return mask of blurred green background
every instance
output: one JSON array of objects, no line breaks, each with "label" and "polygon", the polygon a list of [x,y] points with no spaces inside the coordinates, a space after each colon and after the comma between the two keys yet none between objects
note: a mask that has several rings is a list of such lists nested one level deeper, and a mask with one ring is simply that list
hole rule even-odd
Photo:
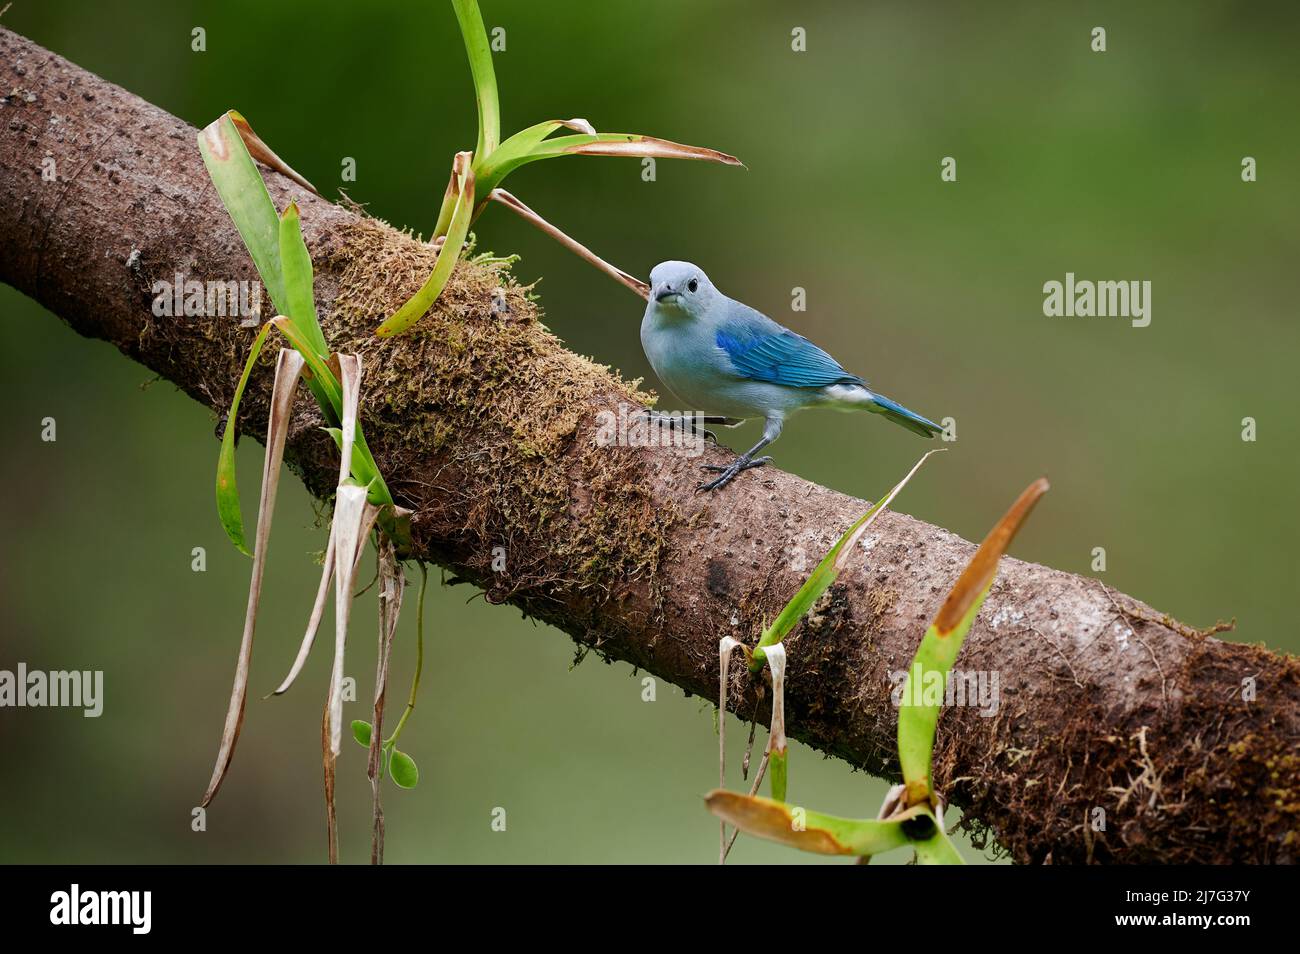
[{"label": "blurred green background", "polygon": [[[908,488],[899,508],[977,540],[1030,478],[1046,472],[1055,488],[1013,549],[1016,556],[1087,574],[1094,546],[1107,549],[1105,581],[1197,626],[1236,615],[1235,639],[1300,649],[1289,601],[1297,588],[1296,260],[1296,22],[1244,4],[962,5],[740,2],[486,3],[485,23],[506,28],[507,50],[495,56],[507,129],[558,116],[720,148],[744,159],[748,170],[663,161],[649,184],[636,160],[576,159],[532,165],[510,179],[509,189],[608,259],[643,277],[659,259],[693,259],[725,290],[809,335],[882,390],[932,418],[956,417],[959,441]],[[297,688],[282,700],[261,701],[291,660],[315,587],[324,535],[309,497],[292,481],[281,490],[243,740],[204,834],[190,832],[190,812],[208,779],[231,679],[250,565],[225,542],[213,508],[214,416],[105,345],[83,339],[5,285],[0,373],[7,384],[0,531],[0,668],[104,669],[105,714],[91,721],[74,710],[0,709],[0,861],[318,862],[325,854],[317,730],[329,659],[318,649]],[[627,665],[572,664],[569,639],[456,589],[432,590],[425,691],[403,742],[424,770],[418,790],[387,793],[390,862],[711,862],[717,831],[699,798],[717,779],[712,706],[661,682],[651,704]],[[350,194],[380,217],[429,231],[454,150],[473,146],[475,117],[468,69],[450,6],[441,2],[16,2],[3,23],[198,126],[236,106],[293,166],[331,193],[345,156],[358,163]],[[507,213],[494,208],[479,221],[480,247],[523,255],[516,274],[541,283],[548,324],[574,348],[654,383],[639,347],[640,301]],[[795,420],[775,449],[778,465],[847,492],[874,497],[908,468],[921,442],[875,418],[812,413]],[[1045,318],[1041,285],[1070,271],[1082,278],[1152,280],[1153,324],[1138,330],[1122,320]],[[791,797],[835,814],[875,814],[885,785],[795,744]],[[344,859],[368,858],[369,791],[361,748],[350,745],[339,768]],[[367,695],[373,670],[370,599],[358,603],[349,670]],[[413,610],[407,610],[395,655],[394,697],[404,696],[413,658]],[[741,838],[735,861],[816,860]],[[239,452],[248,508],[262,450],[248,440]],[[42,417],[58,419],[57,443],[38,440]],[[940,182],[941,157],[957,158],[958,182]],[[1259,182],[1241,182],[1241,157],[1257,158]],[[808,312],[790,313],[792,287],[807,288]],[[1107,28],[1108,52],[1090,52],[1090,29]],[[207,547],[208,572],[190,571],[192,547]],[[1258,442],[1240,440],[1244,416],[1258,419]],[[807,53],[789,49],[794,26],[807,29]],[[207,29],[207,52],[190,51],[193,27]],[[496,806],[507,809],[507,831],[489,829]]]}]

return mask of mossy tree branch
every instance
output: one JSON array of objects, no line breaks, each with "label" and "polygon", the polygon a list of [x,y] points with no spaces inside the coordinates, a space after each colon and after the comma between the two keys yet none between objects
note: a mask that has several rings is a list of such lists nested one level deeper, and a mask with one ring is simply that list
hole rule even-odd
[{"label": "mossy tree branch", "polygon": [[[713,497],[693,494],[698,462],[669,449],[600,448],[593,439],[599,412],[646,399],[616,375],[564,349],[539,323],[535,303],[496,266],[463,262],[434,310],[410,335],[379,342],[370,332],[429,272],[431,249],[394,230],[268,174],[277,207],[296,197],[317,273],[317,301],[331,346],[362,353],[366,365],[365,423],[372,448],[398,502],[413,509],[417,551],[604,654],[633,663],[696,694],[716,693],[719,637],[757,633],[802,582],[789,553],[825,551],[866,504],[769,468]],[[1294,861],[1297,856],[1300,672],[1296,659],[1203,636],[1092,580],[1008,558],[957,665],[1000,674],[1002,705],[990,719],[973,707],[950,708],[941,719],[934,780],[975,826],[987,826],[1018,861]],[[1,28],[0,82],[9,92],[0,108],[0,276],[85,334],[111,343],[219,413],[227,406],[253,331],[229,319],[153,317],[151,283],[174,278],[253,280],[253,266],[206,176],[189,125]],[[874,546],[842,576],[819,611],[791,638],[786,708],[793,735],[871,772],[897,777],[890,672],[902,668],[974,546],[941,528],[889,513],[878,522]],[[288,459],[314,493],[329,494],[338,462],[306,398],[289,439]],[[265,419],[270,375],[258,372],[249,386],[239,424],[254,434]],[[757,684],[737,674],[736,711],[751,713]],[[507,573],[490,570],[494,546],[507,547]],[[54,181],[41,178],[45,157],[54,161]],[[1258,687],[1253,702],[1242,697],[1244,679]],[[1105,831],[1094,831],[1097,808],[1105,811]]]}]

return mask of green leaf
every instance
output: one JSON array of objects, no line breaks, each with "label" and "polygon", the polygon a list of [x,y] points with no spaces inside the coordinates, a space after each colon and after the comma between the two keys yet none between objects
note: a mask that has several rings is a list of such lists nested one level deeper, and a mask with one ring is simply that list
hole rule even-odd
[{"label": "green leaf", "polygon": [[715,790],[706,795],[706,806],[711,813],[744,832],[814,853],[834,855],[872,855],[910,844],[903,825],[929,809],[917,808],[889,820],[859,820],[842,818],[796,807],[773,799]]},{"label": "green leaf", "polygon": [[[501,143],[493,153],[490,161],[492,166],[497,167],[529,154],[545,139],[560,128],[566,126],[575,130],[594,134],[595,132],[585,120],[548,120],[520,130]],[[489,168],[487,157],[475,157],[483,161],[479,167]]]},{"label": "green leaf", "polygon": [[390,764],[390,773],[395,783],[401,788],[412,789],[418,784],[419,774],[416,764],[410,756],[398,750],[394,749],[392,753]]},{"label": "green leaf", "polygon": [[485,197],[511,173],[526,164],[544,159],[573,155],[622,157],[691,159],[736,166],[743,165],[737,157],[709,148],[689,145],[639,134],[617,133],[582,133],[548,139],[544,137],[567,122],[549,121],[524,130],[507,140],[491,157],[476,164],[481,177],[480,194]]},{"label": "green leaf", "polygon": [[328,359],[329,351],[317,315],[314,301],[313,268],[309,253],[301,232],[299,209],[292,200],[279,220],[279,253],[285,290],[285,314],[289,316],[304,339],[321,359]]},{"label": "green leaf", "polygon": [[252,370],[261,352],[271,326],[265,323],[255,338],[238,384],[227,416],[219,456],[216,481],[216,498],[219,517],[228,536],[240,552],[252,557],[245,538],[236,475],[235,445],[239,406]]},{"label": "green leaf", "polygon": [[788,749],[775,750],[771,753],[769,769],[770,781],[770,788],[774,801],[785,802],[788,784]]},{"label": "green leaf", "polygon": [[[198,142],[205,165],[222,201],[240,235],[278,314],[290,316],[300,329],[302,339],[318,357],[329,353],[314,311],[311,262],[301,235],[297,206],[291,203],[283,218],[277,214],[254,157],[309,188],[313,187],[279,159],[256,135],[238,112],[229,110],[198,134]],[[307,382],[328,419],[333,410],[322,384],[313,377]]]},{"label": "green leaf", "polygon": [[230,110],[198,133],[198,143],[206,168],[223,203],[234,223],[278,312],[288,314],[288,303],[280,261],[280,221],[261,175],[233,120],[238,114]]},{"label": "green leaf", "polygon": [[810,576],[786,605],[771,626],[765,629],[752,655],[749,668],[752,673],[760,672],[765,658],[763,648],[782,641],[833,583],[843,568],[845,561],[840,555],[848,556],[857,540],[909,481],[930,455],[943,451],[939,448],[923,455],[904,478],[883,498],[876,503],[845,532],[826,554]]},{"label": "green leaf", "polygon": [[376,336],[387,337],[401,333],[417,322],[436,301],[458,262],[473,214],[475,190],[475,180],[468,154],[458,153],[456,159],[455,175],[459,192],[445,240],[431,273],[422,288],[393,315],[380,325],[376,332]]},{"label": "green leaf", "polygon": [[948,675],[962,645],[995,579],[999,560],[1036,503],[1050,487],[1045,479],[1039,479],[1028,487],[986,537],[950,592],[934,621],[927,630],[915,655],[904,686],[898,721],[898,741],[900,764],[906,788],[904,805],[928,804],[932,799],[931,761],[936,727],[943,703]]},{"label": "green leaf", "polygon": [[[513,170],[530,161],[529,157],[547,137],[562,127],[567,127],[577,132],[595,134],[595,130],[584,119],[548,120],[526,128],[514,134],[500,144],[490,157],[476,155],[474,165],[476,177],[480,182],[495,187]],[[481,190],[485,196],[491,189]]]},{"label": "green leaf", "polygon": [[[299,212],[296,202],[291,201],[279,222],[279,254],[285,290],[285,312],[302,338],[320,360],[327,360],[330,352],[317,316],[314,302],[313,267],[301,230]],[[307,377],[307,383],[327,419],[333,422],[337,420],[326,385],[313,374]]]},{"label": "green leaf", "polygon": [[500,117],[497,86],[491,50],[477,0],[452,0],[469,60],[475,88],[479,126],[475,152],[476,157],[485,158],[497,148],[500,134]]},{"label": "green leaf", "polygon": [[[342,402],[341,386],[328,364],[330,352],[315,312],[312,262],[302,235],[298,208],[292,201],[282,217],[277,214],[254,158],[309,188],[313,187],[285,164],[255,134],[241,115],[232,110],[218,118],[198,135],[198,144],[210,177],[245,244],[279,315],[271,321],[308,363],[307,382],[328,423],[339,424]],[[217,485],[218,507],[222,522],[235,545],[247,554],[234,477],[233,426],[228,424],[229,448],[223,438]],[[393,501],[364,438],[358,428],[353,471],[359,482],[371,488],[370,500],[378,506],[391,506]],[[253,361],[252,355],[240,383],[230,417],[232,423]],[[259,350],[265,337],[265,328],[256,345]]]},{"label": "green leaf", "polygon": [[[327,357],[329,352],[316,316],[312,291],[312,264],[301,234],[297,205],[291,202],[283,218],[277,214],[254,158],[313,190],[310,184],[281,161],[256,135],[238,112],[231,110],[217,119],[199,134],[198,141],[205,165],[222,201],[237,228],[279,315],[289,316],[300,330],[300,337],[317,357]],[[313,376],[307,382],[328,420],[338,420],[325,389]]]},{"label": "green leaf", "polygon": [[353,720],[351,723],[351,728],[354,739],[362,746],[367,748],[371,745],[372,728],[370,723],[362,720]]}]

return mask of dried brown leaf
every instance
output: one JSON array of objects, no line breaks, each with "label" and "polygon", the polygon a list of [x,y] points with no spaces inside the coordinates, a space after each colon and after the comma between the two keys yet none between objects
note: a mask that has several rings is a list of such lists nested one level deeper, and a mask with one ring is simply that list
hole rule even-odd
[{"label": "dried brown leaf", "polygon": [[277,360],[268,427],[254,552],[246,614],[230,701],[213,774],[200,804],[206,807],[215,796],[228,770],[243,723],[253,640],[260,600],[266,555],[288,428],[297,383],[305,360],[293,349],[281,349]]}]

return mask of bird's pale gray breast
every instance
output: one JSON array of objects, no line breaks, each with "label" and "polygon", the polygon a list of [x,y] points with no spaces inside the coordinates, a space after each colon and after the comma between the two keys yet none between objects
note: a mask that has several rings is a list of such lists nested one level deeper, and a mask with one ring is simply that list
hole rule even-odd
[{"label": "bird's pale gray breast", "polygon": [[643,348],[652,367],[662,383],[683,406],[670,409],[720,414],[740,418],[764,416],[773,408],[784,408],[790,401],[786,388],[762,382],[746,380],[736,373],[726,352],[716,344],[716,327],[709,321],[693,319],[651,307],[647,309],[641,331]]},{"label": "bird's pale gray breast", "polygon": [[704,323],[679,314],[669,314],[653,306],[648,308],[641,327],[641,339],[645,353],[657,376],[678,398],[698,403],[708,396],[713,382],[721,383],[727,376],[723,363],[725,356],[718,347],[709,328]]}]

